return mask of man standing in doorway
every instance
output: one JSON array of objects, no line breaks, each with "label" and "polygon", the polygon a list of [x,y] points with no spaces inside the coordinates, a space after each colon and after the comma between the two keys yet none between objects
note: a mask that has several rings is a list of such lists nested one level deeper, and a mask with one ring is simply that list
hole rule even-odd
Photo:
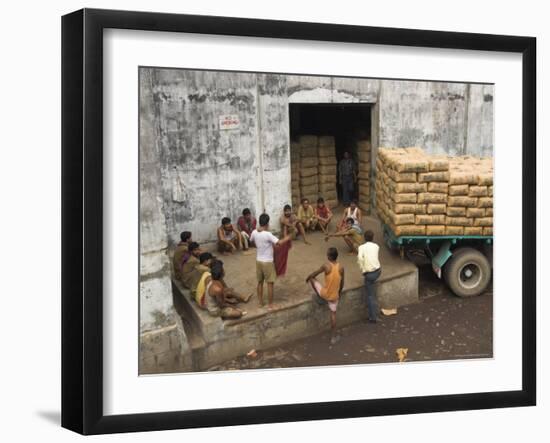
[{"label": "man standing in doorway", "polygon": [[376,294],[375,282],[380,276],[381,272],[381,268],[379,260],[379,246],[373,242],[374,234],[371,230],[367,230],[364,234],[365,243],[358,247],[358,252],[357,261],[364,278],[364,295],[368,308],[368,321],[371,323],[376,323],[379,309]]},{"label": "man standing in doorway", "polygon": [[350,156],[349,152],[346,151],[342,160],[340,161],[338,169],[339,175],[339,181],[342,187],[342,199],[345,206],[349,205],[350,201],[354,198],[354,194],[356,178],[356,170],[355,163]]}]

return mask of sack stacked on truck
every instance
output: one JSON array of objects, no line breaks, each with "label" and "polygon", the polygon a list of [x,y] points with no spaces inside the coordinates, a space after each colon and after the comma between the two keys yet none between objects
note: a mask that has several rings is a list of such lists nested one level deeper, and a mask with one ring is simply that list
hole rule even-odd
[{"label": "sack stacked on truck", "polygon": [[[376,186],[376,202],[379,215],[397,236],[413,236],[426,235],[426,226],[444,226],[445,214],[438,213],[440,208],[436,208],[435,213],[428,213],[428,205],[440,204],[446,200],[446,194],[439,192],[428,192],[428,186],[433,177],[418,175],[430,173],[430,164],[428,156],[419,148],[379,148],[377,161]],[[436,174],[434,182],[440,178]],[[433,171],[438,173],[443,171]]]},{"label": "sack stacked on truck", "polygon": [[371,160],[371,144],[369,140],[359,140],[357,143],[358,167],[358,204],[361,209],[366,212],[370,212],[370,201],[371,203],[370,186]]},{"label": "sack stacked on truck", "polygon": [[493,234],[493,164],[491,158],[478,158],[470,156],[450,158],[449,195],[447,213],[447,235],[488,236]]},{"label": "sack stacked on truck", "polygon": [[338,205],[337,191],[336,187],[337,179],[336,181],[337,164],[335,148],[335,141],[333,136],[320,136],[318,140],[318,148],[319,174],[318,178],[319,184],[319,196],[323,197],[327,206],[331,209]]},{"label": "sack stacked on truck", "polygon": [[419,148],[380,148],[377,161],[376,190],[376,202],[380,218],[387,224],[397,236],[426,235],[430,236],[447,235],[492,235],[493,193],[493,172],[492,159],[483,159],[471,157],[452,157],[429,155]]},{"label": "sack stacked on truck", "polygon": [[295,141],[291,141],[290,146],[290,152],[291,174],[291,190],[292,206],[297,206],[300,202],[300,146],[299,142]]},{"label": "sack stacked on truck", "polygon": [[311,202],[309,203],[317,201],[319,190],[319,176],[318,137],[314,135],[303,135],[299,137],[300,149],[300,198],[302,199],[306,198]]}]

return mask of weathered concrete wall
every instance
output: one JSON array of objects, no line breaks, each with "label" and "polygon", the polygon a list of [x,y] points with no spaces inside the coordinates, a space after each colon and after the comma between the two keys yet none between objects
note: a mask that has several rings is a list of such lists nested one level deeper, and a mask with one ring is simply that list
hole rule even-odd
[{"label": "weathered concrete wall", "polygon": [[[256,75],[161,69],[141,69],[149,72],[153,80],[152,89],[153,101],[148,111],[155,115],[154,133],[161,153],[160,163],[162,178],[158,195],[163,202],[166,221],[166,239],[169,244],[175,243],[184,227],[193,231],[194,238],[199,241],[212,240],[222,217],[228,216],[234,219],[246,205],[254,211],[259,207],[258,181],[257,82]],[[229,114],[239,115],[240,128],[235,130],[219,130],[219,116]]]},{"label": "weathered concrete wall", "polygon": [[183,328],[178,326],[179,319],[174,308],[171,287],[169,261],[166,251],[166,221],[161,182],[162,172],[162,152],[156,129],[158,115],[150,111],[154,108],[153,79],[150,71],[141,71],[140,76],[140,165],[140,286],[140,373],[157,372],[183,366],[183,348],[186,342],[183,338]]},{"label": "weathered concrete wall", "polygon": [[[265,211],[275,219],[285,204],[289,203],[291,190],[289,142],[289,111],[287,95],[287,82],[285,76],[266,74],[259,74],[257,78],[258,92],[258,117],[259,139],[258,146],[261,158],[261,166],[259,170],[261,179],[261,194],[262,203],[258,208],[261,212]],[[277,223],[272,222],[274,229]]]},{"label": "weathered concrete wall", "polygon": [[492,85],[480,85],[457,83],[402,81],[381,81],[379,106],[380,110],[379,146],[394,147],[421,146],[429,152],[453,155],[492,155],[493,141],[493,118],[492,109],[493,89]]}]

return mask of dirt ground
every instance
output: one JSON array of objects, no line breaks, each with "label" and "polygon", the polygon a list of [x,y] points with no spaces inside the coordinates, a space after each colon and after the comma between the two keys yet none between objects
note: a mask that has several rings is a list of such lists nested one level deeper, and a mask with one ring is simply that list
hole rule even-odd
[{"label": "dirt ground", "polygon": [[295,341],[273,349],[257,350],[255,357],[242,356],[209,369],[213,371],[274,368],[397,362],[396,348],[408,348],[406,361],[421,361],[478,358],[491,358],[493,351],[493,307],[492,286],[480,296],[466,299],[457,297],[435,276],[429,265],[419,265],[420,283],[420,303],[399,308],[396,315],[383,316],[377,324],[362,322],[337,330],[340,340],[331,346],[329,332]]}]

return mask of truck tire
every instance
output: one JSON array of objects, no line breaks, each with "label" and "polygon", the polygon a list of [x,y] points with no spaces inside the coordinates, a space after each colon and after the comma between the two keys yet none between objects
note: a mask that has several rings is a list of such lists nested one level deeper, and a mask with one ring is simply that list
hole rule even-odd
[{"label": "truck tire", "polygon": [[444,267],[444,278],[447,284],[454,294],[461,297],[470,297],[480,295],[487,287],[491,279],[491,267],[487,258],[480,252],[474,248],[464,247],[453,251],[453,255]]}]

